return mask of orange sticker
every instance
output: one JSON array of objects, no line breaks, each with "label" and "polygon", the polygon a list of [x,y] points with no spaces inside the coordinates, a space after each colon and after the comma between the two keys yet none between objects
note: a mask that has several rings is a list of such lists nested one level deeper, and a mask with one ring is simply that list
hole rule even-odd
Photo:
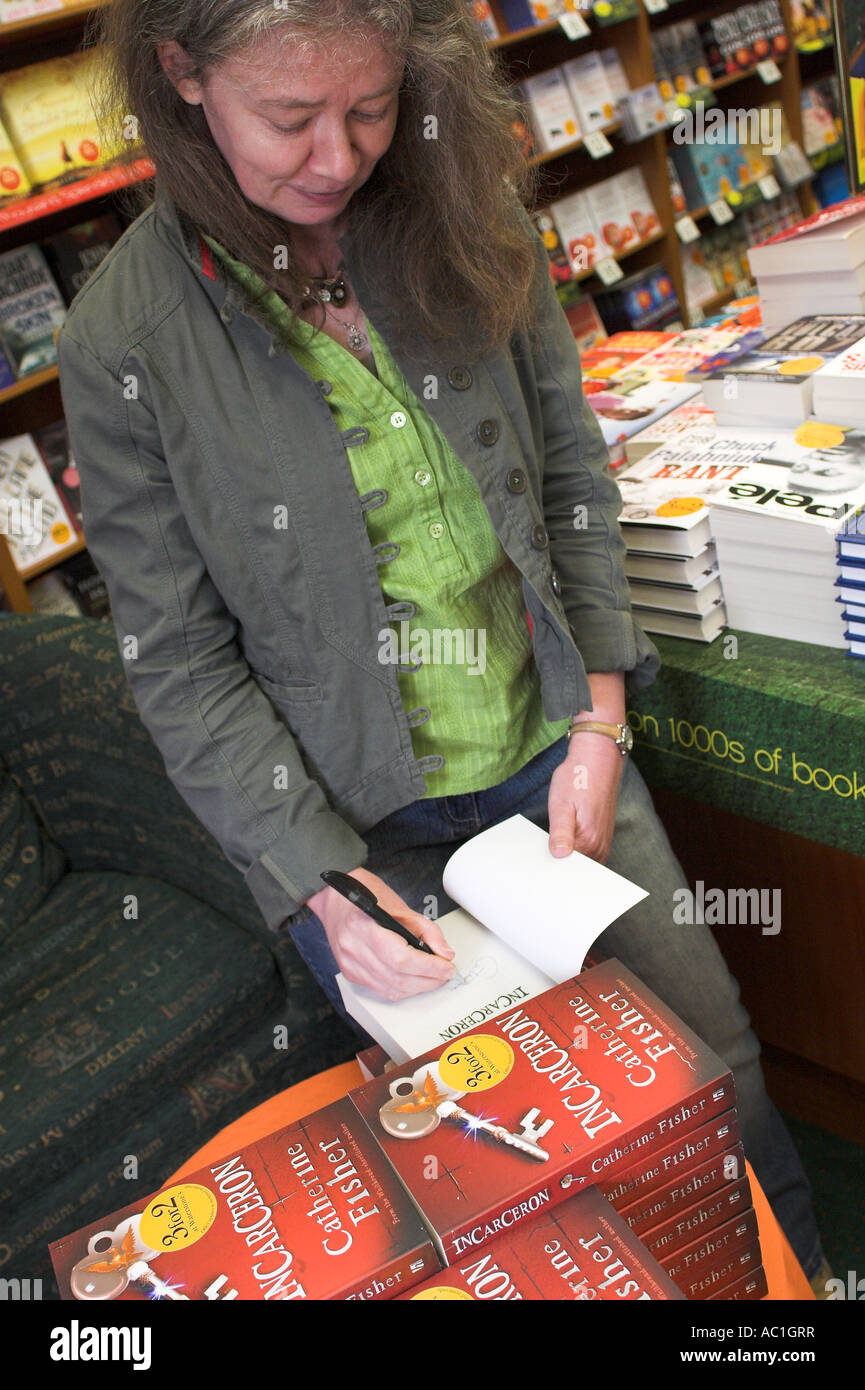
[{"label": "orange sticker", "polygon": [[824,365],[825,358],[817,354],[810,356],[804,356],[781,363],[778,368],[778,373],[785,375],[799,375],[814,372]]},{"label": "orange sticker", "polygon": [[843,429],[836,425],[822,422],[809,420],[800,425],[794,432],[794,442],[802,447],[823,449],[836,447],[844,443],[845,433]]},{"label": "orange sticker", "polygon": [[700,510],[706,505],[703,499],[696,497],[680,497],[671,499],[657,507],[656,514],[663,517],[674,517],[688,515]]}]

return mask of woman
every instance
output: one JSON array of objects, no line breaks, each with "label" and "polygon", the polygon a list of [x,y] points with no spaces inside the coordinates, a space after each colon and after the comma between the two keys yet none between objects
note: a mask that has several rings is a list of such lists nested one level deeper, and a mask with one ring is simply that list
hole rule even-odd
[{"label": "woman", "polygon": [[[651,898],[605,932],[601,945],[631,966],[734,1067],[748,1153],[809,1276],[822,1259],[803,1172],[761,1080],[756,1039],[709,931],[672,925],[674,894],[685,882],[627,749],[625,675],[635,688],[653,679],[658,654],[630,617],[615,486],[607,479],[604,441],[580,390],[579,356],[550,281],[545,251],[518,199],[529,178],[510,129],[514,111],[461,0],[222,0],[114,0],[103,19],[116,64],[115,109],[134,114],[157,169],[156,201],[128,230],[74,303],[59,341],[62,392],[81,480],[87,542],[107,583],[132,692],[177,788],[241,872],[271,928],[287,929],[336,1008],[335,971],[393,1000],[435,988],[452,976],[451,953],[433,917],[453,906],[441,890],[441,866],[460,840],[517,811],[549,829],[551,854],[588,853],[650,889]],[[389,659],[391,631],[410,619],[424,633],[484,634],[485,666]],[[323,869],[350,871],[433,949],[425,955],[384,930],[320,881]]]}]

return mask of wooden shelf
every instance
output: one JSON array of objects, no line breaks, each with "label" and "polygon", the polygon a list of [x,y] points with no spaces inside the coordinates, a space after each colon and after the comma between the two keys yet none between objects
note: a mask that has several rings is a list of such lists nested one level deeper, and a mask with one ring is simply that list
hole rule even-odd
[{"label": "wooden shelf", "polygon": [[61,7],[35,16],[0,25],[0,40],[26,38],[40,38],[54,29],[66,27],[70,20],[83,19],[88,13],[109,3],[111,0],[91,0],[82,4],[71,3],[67,0]]},{"label": "wooden shelf", "polygon": [[59,379],[58,366],[54,365],[32,373],[17,381],[11,386],[0,392],[0,406],[15,398],[31,390],[38,389],[47,383]]},{"label": "wooden shelf", "polygon": [[0,233],[37,221],[64,209],[88,202],[154,176],[155,168],[150,158],[141,158],[129,164],[108,169],[99,170],[57,189],[35,194],[0,207]]},{"label": "wooden shelf", "polygon": [[[533,156],[526,162],[531,166],[544,164],[568,155],[583,148],[585,144],[585,137],[581,137],[554,151],[545,152],[541,154]],[[621,122],[614,122],[599,128],[598,132],[608,136],[621,130]]]}]

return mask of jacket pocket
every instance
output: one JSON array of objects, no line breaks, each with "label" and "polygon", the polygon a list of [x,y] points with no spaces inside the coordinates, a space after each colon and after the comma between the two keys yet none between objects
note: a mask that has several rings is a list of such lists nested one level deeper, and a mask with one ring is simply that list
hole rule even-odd
[{"label": "jacket pocket", "polygon": [[309,703],[322,703],[322,690],[319,684],[308,679],[296,678],[281,682],[274,681],[257,672],[252,671],[254,678],[262,690],[278,704]]}]

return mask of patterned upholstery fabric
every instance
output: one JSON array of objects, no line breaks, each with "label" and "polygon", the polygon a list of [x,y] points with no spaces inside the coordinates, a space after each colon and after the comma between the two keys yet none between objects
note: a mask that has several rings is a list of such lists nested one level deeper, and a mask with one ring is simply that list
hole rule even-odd
[{"label": "patterned upholstery fabric", "polygon": [[268,932],[240,876],[177,794],[129,696],[112,626],[88,619],[4,615],[0,625],[0,1275],[44,1279],[44,1297],[55,1294],[46,1245],[53,1238],[155,1189],[190,1152],[230,1120],[294,1082],[353,1055],[354,1037],[332,1010],[290,942]]}]

